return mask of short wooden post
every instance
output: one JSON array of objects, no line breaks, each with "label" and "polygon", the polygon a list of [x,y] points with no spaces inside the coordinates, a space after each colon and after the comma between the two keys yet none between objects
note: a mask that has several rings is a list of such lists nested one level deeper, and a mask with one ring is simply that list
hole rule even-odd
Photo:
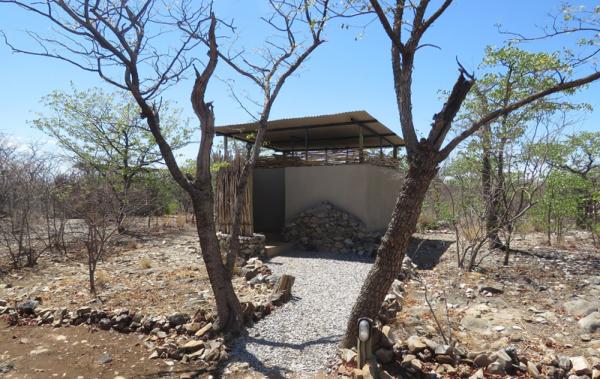
[{"label": "short wooden post", "polygon": [[273,293],[271,296],[271,301],[274,305],[278,306],[290,300],[292,296],[292,287],[295,281],[295,277],[290,275],[284,274],[279,279],[275,286]]}]

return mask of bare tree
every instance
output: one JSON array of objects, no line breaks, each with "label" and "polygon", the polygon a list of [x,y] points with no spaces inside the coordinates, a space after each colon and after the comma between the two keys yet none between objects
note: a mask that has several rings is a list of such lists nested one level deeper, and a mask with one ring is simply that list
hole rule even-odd
[{"label": "bare tree", "polygon": [[[190,36],[182,36],[177,28],[168,28],[174,22],[166,10],[167,5],[154,0],[148,0],[137,3],[101,1],[92,3],[82,0],[61,1],[53,0],[42,3],[31,3],[15,0],[1,0],[0,4],[15,5],[48,21],[52,27],[50,36],[44,36],[32,31],[27,32],[39,46],[39,50],[29,50],[16,47],[5,38],[6,43],[16,52],[56,59],[69,63],[83,70],[93,72],[112,85],[130,93],[139,107],[140,112],[155,140],[166,165],[173,178],[191,197],[196,217],[196,222],[203,258],[215,297],[218,319],[217,326],[235,331],[242,327],[241,307],[220,257],[212,217],[212,190],[210,184],[209,157],[214,131],[214,118],[211,105],[204,102],[204,92],[216,64],[216,45],[214,31],[216,20],[210,13],[210,4],[201,3],[188,22],[193,28],[194,34],[207,33],[207,38],[214,42],[209,49],[209,58],[202,75],[198,74],[192,94],[192,102],[195,112],[200,115],[202,139],[198,153],[196,179],[189,180],[179,168],[170,145],[163,135],[161,128],[161,105],[160,94],[168,87],[178,82],[194,61],[188,57],[190,51],[201,43]],[[160,43],[161,39],[168,39],[173,47],[174,41],[178,41],[176,47],[165,50],[154,45]]]},{"label": "bare tree", "polygon": [[14,268],[22,267],[24,257],[26,266],[33,267],[42,253],[48,250],[49,246],[43,244],[44,234],[41,220],[44,216],[43,210],[44,194],[50,178],[50,168],[47,158],[40,153],[35,145],[31,145],[26,150],[21,152],[6,146],[2,150],[0,158],[0,169],[1,173],[0,188],[2,194],[1,213],[5,216],[0,218],[0,233],[1,243],[8,254]]},{"label": "bare tree", "polygon": [[[257,53],[248,54],[245,49],[233,51],[230,48],[227,52],[217,51],[218,57],[227,63],[235,72],[248,80],[260,90],[262,97],[262,102],[251,101],[261,109],[255,114],[244,103],[234,88],[231,92],[233,96],[247,113],[256,120],[258,127],[251,149],[239,175],[236,185],[236,193],[233,211],[232,230],[226,264],[228,275],[232,277],[234,265],[240,249],[239,236],[244,197],[239,194],[245,193],[250,175],[260,154],[272,108],[285,82],[323,42],[322,33],[328,19],[329,0],[308,1],[304,0],[268,0],[272,13],[269,17],[261,19],[275,31],[276,35],[266,40],[266,46]],[[187,22],[190,12],[182,7],[179,26],[189,35],[199,39],[210,47],[211,41],[205,36],[194,34],[193,23]],[[300,29],[304,29],[308,34],[307,42],[299,39],[305,34]],[[227,27],[235,30],[233,27],[222,22]]]},{"label": "bare tree", "polygon": [[[130,93],[135,100],[159,148],[165,163],[175,181],[191,197],[203,258],[216,301],[218,320],[217,327],[235,332],[242,327],[241,307],[224,264],[221,259],[214,222],[213,192],[211,184],[210,157],[215,132],[213,105],[205,100],[206,90],[220,56],[233,63],[233,58],[219,52],[216,40],[217,17],[212,13],[212,3],[185,1],[174,11],[166,4],[153,0],[147,0],[136,4],[102,1],[92,4],[83,0],[51,0],[43,4],[12,0],[0,0],[0,4],[5,3],[15,5],[44,18],[54,26],[53,34],[49,37],[32,32],[27,33],[41,46],[39,51],[19,49],[5,38],[7,44],[16,52],[52,58],[68,62],[84,70],[94,72],[107,82]],[[161,131],[161,102],[158,97],[165,88],[177,82],[194,61],[188,58],[189,52],[200,44],[208,47],[208,57],[201,72],[197,69],[191,96],[192,107],[200,123],[201,137],[194,175],[185,175],[177,164],[170,145]],[[285,80],[302,62],[318,44],[289,66],[288,60],[292,57],[285,54],[271,64],[275,66],[265,85],[269,87],[268,107],[269,111]],[[297,4],[295,14],[302,10],[309,15],[312,2],[307,0],[296,3],[270,2],[273,6]],[[178,46],[167,51],[152,45],[165,38],[179,41]],[[283,73],[274,89],[270,88],[275,75],[279,72],[279,65]],[[256,141],[255,146],[258,151],[262,141]],[[286,33],[294,33],[290,27]]]},{"label": "bare tree", "polygon": [[445,0],[436,8],[428,12],[430,1],[406,2],[402,0],[396,0],[393,5],[387,6],[376,0],[370,0],[366,8],[376,15],[391,44],[391,56],[394,85],[402,132],[406,146],[409,168],[397,199],[389,225],[378,249],[376,259],[362,287],[349,319],[343,345],[350,346],[355,343],[357,334],[357,322],[360,317],[376,317],[389,287],[399,272],[411,236],[415,231],[422,204],[429,185],[437,173],[439,164],[445,160],[459,144],[474,134],[483,126],[530,103],[549,95],[589,83],[600,78],[600,72],[595,72],[574,80],[568,80],[563,77],[556,84],[535,92],[525,94],[519,99],[498,107],[481,117],[451,139],[444,145],[445,140],[452,127],[454,119],[475,81],[475,77],[459,65],[459,76],[441,110],[433,116],[433,121],[427,138],[417,139],[412,113],[412,82],[415,58],[417,51],[424,46],[421,41],[427,31],[452,4],[452,0]]},{"label": "bare tree", "polygon": [[[241,216],[244,196],[250,175],[260,154],[273,105],[285,82],[309,57],[324,41],[322,35],[328,17],[329,0],[308,1],[304,0],[268,0],[274,12],[268,19],[264,19],[272,28],[284,35],[284,43],[278,43],[276,39],[266,41],[270,48],[264,49],[257,62],[251,62],[245,51],[238,52],[233,55],[220,54],[221,58],[238,73],[249,80],[258,87],[262,94],[263,100],[257,118],[258,129],[249,156],[242,168],[236,187],[236,194],[233,212],[232,229],[226,265],[230,277],[232,276],[236,259],[239,254],[240,246],[239,240]],[[299,41],[301,33],[297,31],[297,24],[306,29],[309,33],[308,41]]]},{"label": "bare tree", "polygon": [[89,290],[91,294],[96,295],[95,275],[97,264],[105,255],[107,246],[113,237],[117,234],[119,225],[115,221],[120,205],[117,197],[105,180],[95,172],[85,173],[81,176],[73,179],[68,191],[68,195],[70,202],[69,211],[84,223],[83,238],[85,248],[89,282]]}]

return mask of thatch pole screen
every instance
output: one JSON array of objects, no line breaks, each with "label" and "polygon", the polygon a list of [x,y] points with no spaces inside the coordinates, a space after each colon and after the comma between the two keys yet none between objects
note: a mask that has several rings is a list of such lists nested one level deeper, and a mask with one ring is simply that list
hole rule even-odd
[{"label": "thatch pole screen", "polygon": [[[241,170],[243,163],[242,159],[235,159],[229,166],[220,168],[216,175],[215,202],[215,206],[216,224],[217,230],[224,233],[231,234],[236,187],[237,179]],[[245,236],[253,236],[253,230],[252,192],[252,175],[250,175],[246,192],[244,204],[242,210],[240,230],[240,235]]]}]

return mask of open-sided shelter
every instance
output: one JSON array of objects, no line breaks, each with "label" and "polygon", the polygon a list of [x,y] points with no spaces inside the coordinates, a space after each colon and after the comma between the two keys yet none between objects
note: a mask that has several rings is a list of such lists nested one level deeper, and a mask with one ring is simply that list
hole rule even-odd
[{"label": "open-sided shelter", "polygon": [[[253,228],[256,233],[280,233],[286,222],[302,211],[323,202],[328,202],[360,219],[368,230],[374,231],[383,229],[389,221],[401,178],[397,157],[398,151],[404,144],[401,138],[366,111],[350,112],[309,117],[293,118],[270,121],[266,130],[264,147],[272,150],[274,154],[261,157],[253,173],[251,189]],[[248,123],[216,127],[216,134],[225,138],[226,151],[229,139],[235,139],[252,145],[259,123]]]}]

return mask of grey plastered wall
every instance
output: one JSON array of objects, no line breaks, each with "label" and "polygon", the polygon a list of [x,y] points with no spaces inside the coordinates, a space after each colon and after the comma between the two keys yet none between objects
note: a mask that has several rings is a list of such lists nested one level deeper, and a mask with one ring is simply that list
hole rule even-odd
[{"label": "grey plastered wall", "polygon": [[253,170],[253,219],[255,232],[269,232],[276,233],[281,232],[284,225],[285,215],[285,172],[283,168],[257,168]]},{"label": "grey plastered wall", "polygon": [[389,222],[401,180],[401,176],[398,170],[366,164],[355,164],[353,165],[343,165],[296,167],[285,168],[285,218],[290,219],[303,210],[314,206],[323,201],[328,201],[340,208],[360,218],[365,224],[368,230],[380,230],[385,228]]}]

